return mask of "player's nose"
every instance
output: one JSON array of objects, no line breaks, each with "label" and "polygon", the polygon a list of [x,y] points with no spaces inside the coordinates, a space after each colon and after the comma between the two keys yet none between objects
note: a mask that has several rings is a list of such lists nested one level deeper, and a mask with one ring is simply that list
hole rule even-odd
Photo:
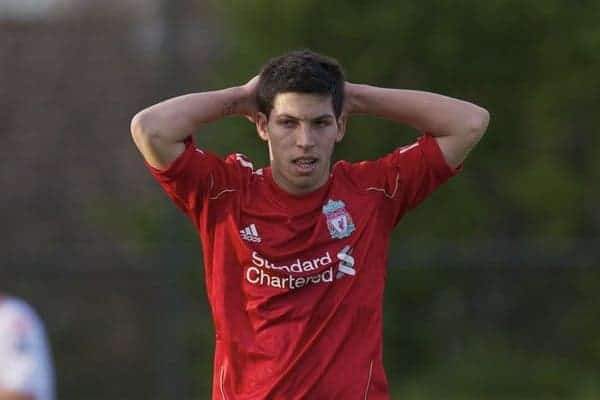
[{"label": "player's nose", "polygon": [[315,145],[314,137],[314,133],[311,128],[309,124],[302,124],[296,132],[296,145],[303,148],[312,147]]}]

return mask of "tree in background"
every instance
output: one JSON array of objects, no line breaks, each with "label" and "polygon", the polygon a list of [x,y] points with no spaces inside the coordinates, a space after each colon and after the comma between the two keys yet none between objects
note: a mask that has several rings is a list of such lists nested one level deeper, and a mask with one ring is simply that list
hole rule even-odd
[{"label": "tree in background", "polygon": [[[467,237],[549,237],[568,238],[600,235],[600,214],[595,209],[593,198],[598,198],[600,186],[585,184],[598,179],[598,135],[593,134],[598,117],[594,111],[598,98],[599,74],[595,74],[600,63],[600,31],[594,17],[600,9],[598,2],[584,1],[565,7],[556,1],[517,2],[380,1],[376,3],[353,1],[290,0],[276,4],[265,1],[248,2],[239,0],[219,5],[229,33],[226,64],[219,83],[242,82],[268,58],[294,48],[307,47],[337,57],[346,68],[350,80],[380,85],[436,91],[461,98],[475,100],[491,110],[493,118],[489,134],[465,167],[464,178],[437,196],[447,207],[426,208],[418,214],[420,219],[437,223],[410,224],[410,234],[456,239],[457,235]],[[338,153],[354,160],[377,156],[399,144],[410,141],[407,131],[385,121],[350,121],[349,134]],[[462,216],[459,220],[450,210],[458,210]],[[244,130],[253,131],[246,123]]]},{"label": "tree in background", "polygon": [[[590,294],[600,289],[600,280],[594,270],[578,267],[595,265],[600,257],[592,242],[600,236],[600,214],[594,205],[600,196],[599,138],[594,129],[600,117],[597,113],[600,57],[600,28],[594,16],[600,13],[600,4],[588,0],[566,5],[554,0],[528,2],[510,1],[485,2],[403,1],[382,0],[378,2],[297,0],[278,2],[234,0],[217,4],[226,32],[224,64],[215,77],[215,88],[246,81],[266,59],[294,48],[309,48],[336,57],[345,66],[349,80],[383,86],[429,90],[477,102],[491,111],[493,119],[487,136],[470,157],[461,176],[403,221],[395,236],[396,253],[391,255],[386,318],[386,360],[394,393],[407,399],[441,398],[454,399],[472,398],[499,399],[542,398],[592,399],[600,396],[594,334],[600,327],[590,315],[597,315],[600,310],[589,302]],[[409,143],[416,132],[385,121],[357,118],[350,121],[348,134],[336,153],[353,160],[377,157],[403,143]],[[198,138],[200,143],[223,154],[242,149],[252,158],[267,163],[266,151],[251,125],[240,120],[220,123]]]}]

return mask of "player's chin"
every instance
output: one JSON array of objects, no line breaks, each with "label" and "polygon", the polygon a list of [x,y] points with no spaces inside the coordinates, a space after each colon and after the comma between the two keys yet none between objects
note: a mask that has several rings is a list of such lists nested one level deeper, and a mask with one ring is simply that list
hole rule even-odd
[{"label": "player's chin", "polygon": [[288,180],[293,183],[293,185],[299,188],[304,189],[310,188],[314,183],[317,179],[315,174],[299,173],[296,171],[291,171],[288,175]]},{"label": "player's chin", "polygon": [[310,192],[317,189],[321,186],[323,178],[320,174],[313,173],[309,175],[296,175],[293,180],[296,187],[300,189],[304,192]]}]

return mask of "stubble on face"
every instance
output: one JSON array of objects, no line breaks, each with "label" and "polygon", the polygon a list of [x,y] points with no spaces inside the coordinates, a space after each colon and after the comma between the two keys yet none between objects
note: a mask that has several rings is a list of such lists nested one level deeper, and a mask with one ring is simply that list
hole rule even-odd
[{"label": "stubble on face", "polygon": [[290,92],[278,94],[275,98],[272,111],[261,137],[268,140],[272,173],[276,184],[289,193],[299,195],[314,191],[326,183],[328,179],[332,153],[336,142],[343,138],[343,132],[334,114],[331,97],[322,95]]}]

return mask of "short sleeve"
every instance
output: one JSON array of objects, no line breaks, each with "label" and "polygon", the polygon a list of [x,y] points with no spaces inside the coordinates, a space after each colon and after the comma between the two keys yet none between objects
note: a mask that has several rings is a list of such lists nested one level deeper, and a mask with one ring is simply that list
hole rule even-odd
[{"label": "short sleeve", "polygon": [[202,206],[203,198],[208,195],[213,187],[225,185],[229,179],[224,161],[214,154],[196,147],[193,137],[190,136],[184,140],[185,149],[175,160],[164,169],[158,169],[145,162],[151,173],[174,203],[182,210],[191,217],[199,212]]},{"label": "short sleeve", "polygon": [[450,178],[462,170],[462,165],[455,169],[451,168],[447,163],[436,139],[427,134],[420,137],[412,144],[401,147],[377,161],[382,180],[385,187],[385,194],[393,215],[394,225],[398,223],[404,213],[420,204],[424,200],[436,189]]}]

